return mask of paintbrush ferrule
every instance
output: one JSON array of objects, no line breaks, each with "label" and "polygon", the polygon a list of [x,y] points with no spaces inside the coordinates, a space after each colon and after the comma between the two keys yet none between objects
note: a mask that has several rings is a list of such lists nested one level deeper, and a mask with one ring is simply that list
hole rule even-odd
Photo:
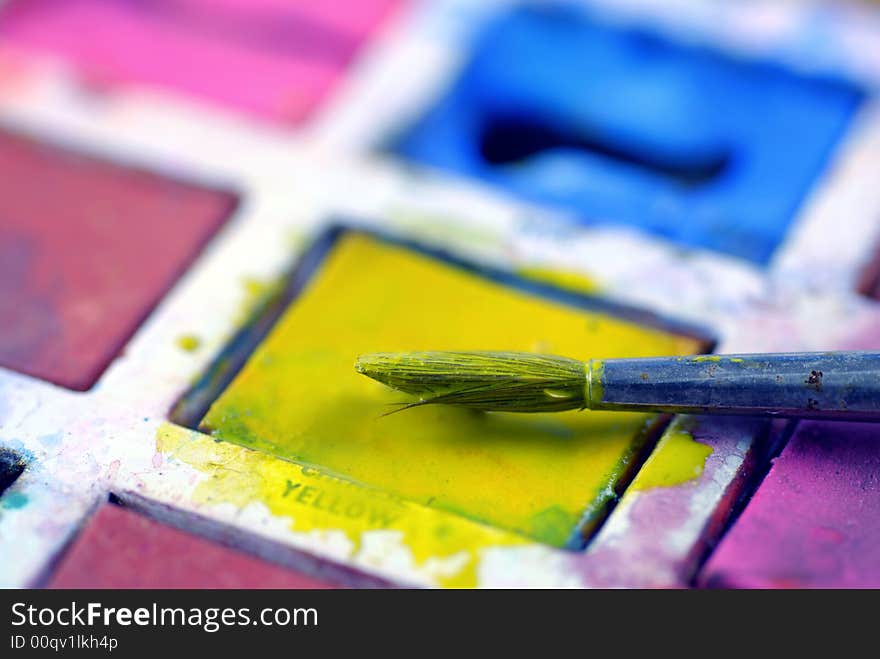
[{"label": "paintbrush ferrule", "polygon": [[591,360],[586,364],[585,399],[584,407],[587,409],[597,409],[596,405],[601,405],[604,393],[603,389],[602,380],[604,372],[604,361],[600,360]]}]

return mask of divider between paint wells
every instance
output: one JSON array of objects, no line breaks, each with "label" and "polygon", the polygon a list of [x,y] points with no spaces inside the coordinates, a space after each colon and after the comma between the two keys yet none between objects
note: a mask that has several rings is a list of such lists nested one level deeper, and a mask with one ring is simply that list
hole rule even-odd
[{"label": "divider between paint wells", "polygon": [[[361,376],[352,369],[356,356],[363,352],[426,349],[500,349],[563,354],[580,359],[696,353],[709,350],[714,342],[706,331],[592,295],[584,295],[462,260],[452,255],[396,238],[337,225],[321,235],[291,270],[279,292],[260,307],[171,411],[172,422],[295,464],[307,475],[348,483],[347,498],[359,501],[365,491],[382,492],[395,501],[414,502],[558,548],[582,550],[652,447],[666,419],[626,413],[576,412],[547,415],[488,414],[431,405],[384,417],[383,412],[406,398]],[[360,520],[312,514],[331,505],[312,485],[281,482],[271,484],[313,511],[299,510],[293,524],[349,526],[356,535],[371,527]],[[216,502],[232,499],[244,504],[239,494],[218,491],[224,479],[210,474],[206,486]],[[188,455],[193,466],[212,464],[204,457]],[[223,453],[224,446],[208,441],[206,449]]]}]

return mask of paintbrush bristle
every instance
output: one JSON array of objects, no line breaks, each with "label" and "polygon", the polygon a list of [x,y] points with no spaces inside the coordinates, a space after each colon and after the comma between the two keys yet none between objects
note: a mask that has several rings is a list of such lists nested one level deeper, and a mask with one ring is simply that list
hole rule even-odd
[{"label": "paintbrush bristle", "polygon": [[429,404],[450,404],[486,411],[529,412],[557,412],[585,407],[586,368],[584,362],[564,357],[513,352],[413,352],[409,353],[376,353],[359,356],[355,365],[357,371],[394,389],[418,396],[420,400],[405,405],[402,409]]}]

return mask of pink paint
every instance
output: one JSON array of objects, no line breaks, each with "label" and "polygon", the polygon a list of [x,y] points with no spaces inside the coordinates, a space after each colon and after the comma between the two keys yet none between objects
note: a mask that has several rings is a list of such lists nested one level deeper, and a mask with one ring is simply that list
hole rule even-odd
[{"label": "pink paint", "polygon": [[211,236],[228,218],[238,203],[234,195],[90,157],[0,130],[0,366],[77,390],[89,389],[157,302],[164,295]]},{"label": "pink paint", "polygon": [[32,63],[27,59],[26,55],[0,44],[0,97],[14,97],[28,83],[33,67]]},{"label": "pink paint", "polygon": [[703,570],[700,581],[702,585],[720,587],[827,587],[833,588],[880,587],[880,426],[869,424],[802,422],[737,522],[727,534]]},{"label": "pink paint", "polygon": [[329,94],[367,38],[389,17],[402,0],[340,0],[320,2],[305,0],[143,0],[136,2],[121,0],[14,0],[0,15],[0,37],[19,45],[70,59],[86,77],[112,84],[134,84],[168,88],[268,120],[293,123],[302,120]]},{"label": "pink paint", "polygon": [[863,316],[851,323],[847,323],[846,334],[840,342],[840,349],[847,350],[864,350],[875,351],[880,350],[880,310],[875,306],[868,315]]},{"label": "pink paint", "polygon": [[96,513],[66,553],[47,584],[48,588],[179,588],[192,589],[259,588],[304,589],[332,588],[331,584],[281,567],[167,526],[115,505],[106,504]]}]

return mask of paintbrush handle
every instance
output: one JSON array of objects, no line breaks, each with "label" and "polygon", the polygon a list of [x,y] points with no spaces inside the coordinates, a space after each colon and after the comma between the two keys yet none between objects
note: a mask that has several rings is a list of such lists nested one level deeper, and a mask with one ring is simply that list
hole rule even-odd
[{"label": "paintbrush handle", "polygon": [[587,408],[599,410],[625,410],[659,412],[791,417],[861,421],[880,420],[880,352],[826,352],[818,353],[751,354],[695,357],[591,360],[588,365]]}]

